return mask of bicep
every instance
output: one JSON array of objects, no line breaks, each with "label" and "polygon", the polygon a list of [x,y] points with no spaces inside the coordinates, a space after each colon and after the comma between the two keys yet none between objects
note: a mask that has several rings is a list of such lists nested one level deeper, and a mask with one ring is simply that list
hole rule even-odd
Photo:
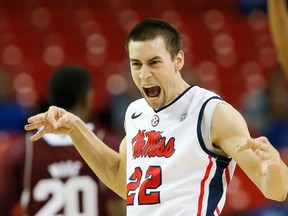
[{"label": "bicep", "polygon": [[127,152],[126,150],[127,146],[126,148],[127,145],[126,136],[122,141],[120,145],[119,152],[120,158],[120,162],[119,169],[121,173],[125,173],[125,181],[126,179],[126,156]]},{"label": "bicep", "polygon": [[[216,144],[219,147],[223,149],[228,148],[226,141],[229,139],[229,143],[234,144],[236,149],[236,145],[237,143],[234,142],[239,142],[239,138],[241,140],[245,140],[249,138],[250,138],[250,133],[249,133],[247,125],[244,119],[240,113],[231,106],[228,104],[219,103],[215,109],[212,119],[211,132],[211,136],[212,142]],[[231,145],[228,150],[234,146],[234,145]]]}]

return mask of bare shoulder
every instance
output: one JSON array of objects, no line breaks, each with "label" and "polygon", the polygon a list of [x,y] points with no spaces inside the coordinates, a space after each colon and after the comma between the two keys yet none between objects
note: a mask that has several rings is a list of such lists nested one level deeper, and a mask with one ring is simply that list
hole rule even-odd
[{"label": "bare shoulder", "polygon": [[236,128],[235,129],[239,128],[239,126],[247,126],[246,123],[245,119],[243,117],[240,113],[240,112],[230,105],[225,103],[220,103],[216,106],[212,119],[212,127],[216,127],[214,128],[217,129],[221,130],[225,129],[225,132],[228,128],[233,129],[235,126]]},{"label": "bare shoulder", "polygon": [[251,137],[250,136],[246,122],[242,115],[241,115],[239,111],[238,111],[230,105],[225,103],[221,103],[216,106],[212,119],[211,134],[211,139],[217,146],[222,148],[222,144],[226,140],[230,140],[237,137],[247,139],[245,138]]}]

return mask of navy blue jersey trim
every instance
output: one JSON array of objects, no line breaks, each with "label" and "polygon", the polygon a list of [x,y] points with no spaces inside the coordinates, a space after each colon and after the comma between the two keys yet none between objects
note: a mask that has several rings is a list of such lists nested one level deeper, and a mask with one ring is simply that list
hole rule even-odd
[{"label": "navy blue jersey trim", "polygon": [[206,215],[208,216],[213,215],[213,216],[218,204],[220,201],[224,193],[223,184],[223,178],[222,180],[223,173],[225,169],[228,165],[228,163],[219,159],[216,159],[216,170],[215,174],[212,179],[209,185],[209,192],[207,210]]},{"label": "navy blue jersey trim", "polygon": [[181,97],[193,87],[196,85],[193,85],[188,88],[177,97],[169,104],[157,110],[153,109],[155,113],[157,113],[166,108],[170,106],[180,99]]},{"label": "navy blue jersey trim", "polygon": [[204,113],[205,108],[207,104],[210,100],[215,99],[222,100],[221,98],[217,96],[213,96],[205,101],[202,106],[199,113],[197,124],[197,132],[198,140],[202,149],[209,155],[210,155],[215,158],[222,161],[226,161],[226,163],[228,163],[232,160],[231,159],[217,154],[209,150],[208,150],[206,146],[202,135],[201,126]]}]

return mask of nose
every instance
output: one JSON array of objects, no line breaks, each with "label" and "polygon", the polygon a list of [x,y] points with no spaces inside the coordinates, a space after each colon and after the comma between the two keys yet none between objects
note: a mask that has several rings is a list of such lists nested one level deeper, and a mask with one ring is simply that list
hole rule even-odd
[{"label": "nose", "polygon": [[143,63],[141,70],[140,75],[139,73],[139,78],[142,79],[146,79],[150,77],[151,75],[151,71],[149,70],[149,66],[148,66],[144,64]]}]

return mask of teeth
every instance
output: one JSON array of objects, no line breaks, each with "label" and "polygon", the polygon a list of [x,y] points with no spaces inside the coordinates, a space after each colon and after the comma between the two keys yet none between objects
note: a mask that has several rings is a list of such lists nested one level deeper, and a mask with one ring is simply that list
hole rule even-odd
[{"label": "teeth", "polygon": [[150,85],[152,86],[143,86],[143,88],[152,88],[157,86],[154,85]]}]

